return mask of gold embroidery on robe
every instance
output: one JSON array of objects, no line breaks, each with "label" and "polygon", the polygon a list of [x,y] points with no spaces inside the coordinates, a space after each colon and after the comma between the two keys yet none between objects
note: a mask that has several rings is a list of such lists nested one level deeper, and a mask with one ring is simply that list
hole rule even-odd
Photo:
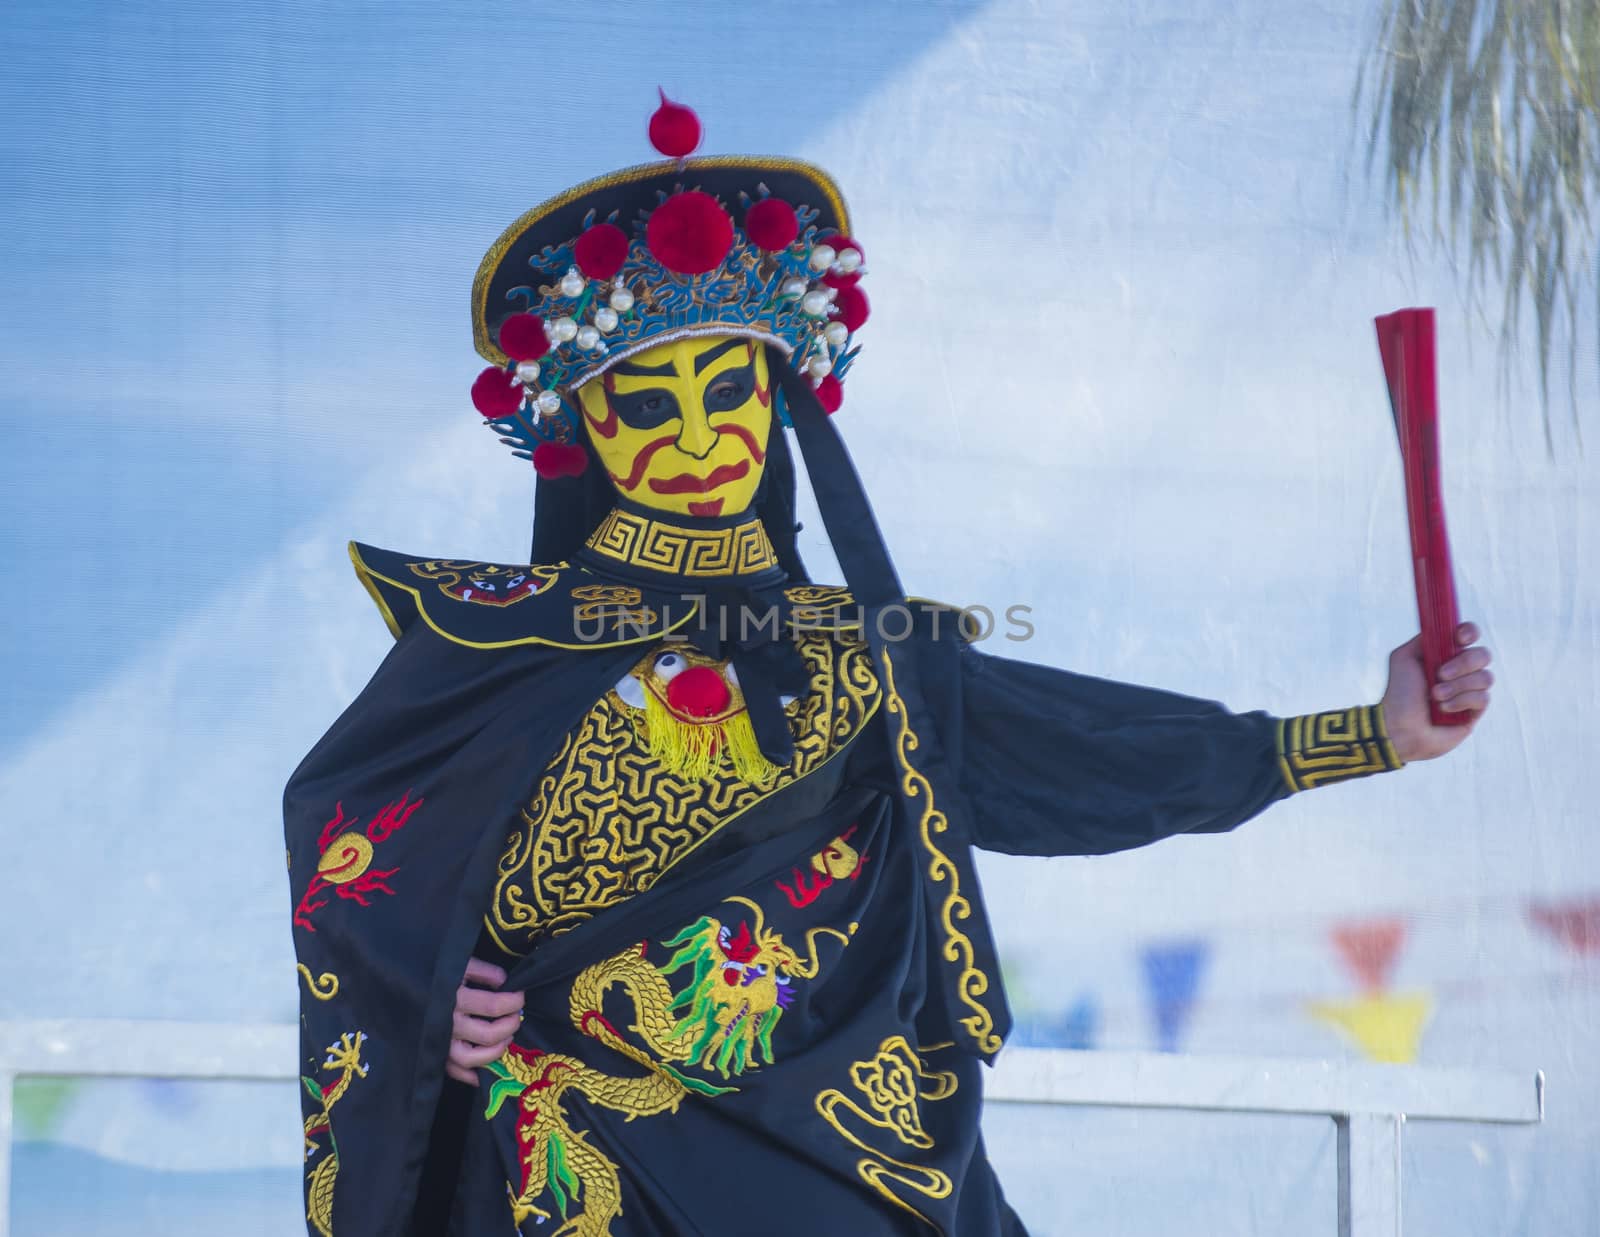
[{"label": "gold embroidery on robe", "polygon": [[608,514],[588,540],[589,548],[610,558],[632,566],[697,578],[716,578],[752,574],[778,566],[776,553],[762,524],[757,519],[735,527],[706,529],[675,525],[617,508]]},{"label": "gold embroidery on robe", "polygon": [[895,687],[893,658],[885,651],[884,659],[888,715],[897,719],[897,731],[893,739],[894,756],[902,771],[902,792],[907,803],[922,801],[918,823],[921,840],[928,855],[928,876],[933,885],[949,884],[939,910],[945,937],[940,956],[947,962],[961,967],[957,981],[957,996],[973,1013],[958,1020],[984,1055],[999,1052],[1003,1038],[995,1031],[992,1013],[981,999],[991,986],[988,975],[978,966],[972,940],[958,925],[973,916],[971,901],[960,891],[959,870],[934,839],[949,829],[949,818],[934,802],[931,782],[912,762],[911,755],[922,743],[910,724],[908,709]]},{"label": "gold embroidery on robe", "polygon": [[[370,1067],[360,1059],[366,1037],[364,1032],[342,1033],[337,1041],[327,1047],[327,1057],[319,1067],[322,1072],[337,1072],[339,1077],[324,1085],[309,1075],[300,1079],[318,1107],[304,1120],[305,1155],[312,1164],[307,1173],[306,1199],[308,1221],[322,1237],[332,1237],[333,1199],[340,1161],[331,1121],[332,1110],[346,1094],[354,1079],[367,1077]],[[325,1137],[327,1146],[323,1149],[318,1142]]]},{"label": "gold embroidery on robe", "polygon": [[887,1131],[903,1145],[920,1150],[933,1150],[935,1141],[922,1124],[919,1100],[938,1101],[954,1095],[959,1084],[954,1072],[931,1069],[923,1057],[936,1049],[914,1050],[902,1035],[883,1039],[874,1057],[853,1063],[849,1074],[857,1092],[866,1100],[866,1107],[839,1089],[827,1089],[816,1095],[815,1109],[836,1132],[867,1155],[857,1162],[857,1174],[885,1199],[936,1228],[924,1214],[889,1188],[891,1181],[937,1200],[949,1197],[953,1187],[950,1177],[940,1170],[899,1159],[873,1145],[873,1131]]},{"label": "gold embroidery on robe", "polygon": [[[645,1072],[616,1075],[574,1056],[514,1043],[491,1065],[485,1117],[493,1120],[507,1101],[515,1101],[520,1174],[507,1185],[515,1224],[531,1219],[540,1224],[559,1218],[557,1232],[568,1237],[612,1237],[611,1221],[623,1213],[619,1168],[565,1107],[569,1092],[632,1119],[676,1111],[691,1094],[712,1099],[739,1090],[695,1075],[696,1069],[735,1078],[774,1061],[772,1034],[784,1009],[794,1000],[797,981],[815,978],[822,967],[818,938],[831,937],[848,946],[851,934],[821,925],[807,930],[803,954],[766,926],[763,908],[746,897],[731,896],[723,904],[746,908],[754,919],[735,909],[701,917],[664,943],[676,952],[660,966],[648,960],[649,941],[633,945],[579,973],[569,993],[571,1026],[642,1066]],[[603,1012],[610,989],[620,987],[632,1006],[626,1025],[639,1042],[625,1038]],[[686,986],[675,993],[670,981],[685,969],[692,973]]]},{"label": "gold embroidery on robe", "polygon": [[[628,706],[610,690],[565,740],[541,778],[502,857],[486,926],[495,942],[512,954],[525,953],[541,937],[565,932],[601,910],[647,890],[678,862],[748,808],[816,769],[848,745],[877,710],[881,694],[865,643],[847,636],[803,632],[795,641],[810,673],[810,692],[785,707],[795,745],[794,757],[768,782],[751,786],[725,761],[712,768],[706,777],[688,778],[664,770],[641,738]],[[641,665],[674,647],[668,644],[655,647]]]}]

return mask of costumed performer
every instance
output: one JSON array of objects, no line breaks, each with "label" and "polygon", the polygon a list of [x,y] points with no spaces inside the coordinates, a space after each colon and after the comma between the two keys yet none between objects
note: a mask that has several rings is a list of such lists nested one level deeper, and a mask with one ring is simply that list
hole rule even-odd
[{"label": "costumed performer", "polygon": [[[307,1224],[320,1237],[751,1235],[1023,1234],[987,1160],[980,1132],[982,1074],[1011,1025],[971,852],[1099,855],[1176,834],[1230,830],[1285,796],[1442,754],[1471,729],[1430,724],[1428,695],[1479,714],[1488,705],[1488,655],[1468,626],[1438,685],[1425,682],[1415,641],[1395,651],[1381,704],[1284,719],[1003,658],[981,651],[959,612],[906,597],[832,420],[868,309],[862,249],[833,180],[817,168],[783,158],[688,158],[700,138],[694,114],[664,100],[649,129],[665,160],[582,183],[522,216],[488,251],[471,292],[474,341],[490,364],[472,387],[476,409],[537,475],[531,563],[495,564],[351,546],[356,570],[396,641],[371,681],[298,767],[284,793],[295,943],[300,958]],[[812,583],[797,553],[793,434],[847,586]]]}]

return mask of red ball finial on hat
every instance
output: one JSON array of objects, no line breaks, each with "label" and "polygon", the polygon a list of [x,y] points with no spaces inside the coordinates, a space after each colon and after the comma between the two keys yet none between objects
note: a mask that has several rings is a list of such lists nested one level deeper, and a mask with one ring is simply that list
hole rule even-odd
[{"label": "red ball finial on hat", "polygon": [[680,159],[688,156],[699,146],[702,134],[701,125],[695,112],[686,106],[670,101],[659,87],[660,105],[651,116],[648,127],[649,139],[657,151],[670,158]]},{"label": "red ball finial on hat", "polygon": [[580,271],[590,279],[607,280],[615,276],[625,262],[629,246],[628,237],[619,226],[609,223],[599,223],[588,228],[578,237],[574,245],[574,260]]},{"label": "red ball finial on hat", "polygon": [[521,405],[523,397],[523,388],[512,381],[511,375],[502,369],[492,366],[482,370],[472,385],[471,396],[475,408],[488,420],[499,420],[513,415]]},{"label": "red ball finial on hat", "polygon": [[842,404],[842,384],[839,378],[832,374],[827,374],[816,387],[816,394],[818,401],[826,412],[831,415],[837,411]]},{"label": "red ball finial on hat", "polygon": [[546,334],[542,319],[531,313],[520,313],[507,318],[501,325],[499,332],[500,348],[514,361],[535,361],[546,355],[550,348],[550,342]]}]

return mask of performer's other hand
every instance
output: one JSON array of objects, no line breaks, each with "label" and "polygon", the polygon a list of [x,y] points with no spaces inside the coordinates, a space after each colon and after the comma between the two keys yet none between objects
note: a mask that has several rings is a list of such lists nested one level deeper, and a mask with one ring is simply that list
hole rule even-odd
[{"label": "performer's other hand", "polygon": [[1401,759],[1407,762],[1429,759],[1445,754],[1463,742],[1489,705],[1489,690],[1493,682],[1490,650],[1476,644],[1480,633],[1474,624],[1463,623],[1455,630],[1460,652],[1439,667],[1439,682],[1431,687],[1431,696],[1444,711],[1471,713],[1471,720],[1465,725],[1437,726],[1432,723],[1429,704],[1430,692],[1423,660],[1420,635],[1391,652],[1389,682],[1382,701],[1390,738]]},{"label": "performer's other hand", "polygon": [[445,1070],[451,1078],[474,1086],[478,1085],[477,1069],[498,1059],[509,1045],[521,1019],[524,993],[498,991],[507,979],[506,971],[475,956],[469,960],[463,983],[458,989],[454,1015],[452,1038]]}]

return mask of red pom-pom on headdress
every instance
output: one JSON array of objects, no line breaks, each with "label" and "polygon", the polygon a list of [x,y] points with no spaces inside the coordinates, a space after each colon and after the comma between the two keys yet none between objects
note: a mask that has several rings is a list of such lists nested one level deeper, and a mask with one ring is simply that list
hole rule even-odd
[{"label": "red pom-pom on headdress", "polygon": [[733,223],[728,214],[712,196],[698,189],[674,194],[653,211],[647,223],[646,240],[651,253],[667,269],[680,274],[701,274],[716,268],[727,255],[733,242]]},{"label": "red pom-pom on headdress", "polygon": [[752,205],[745,215],[744,229],[751,242],[767,252],[781,251],[791,245],[798,235],[799,223],[794,208],[784,200],[768,197]]},{"label": "red pom-pom on headdress", "polygon": [[691,108],[669,101],[659,86],[660,107],[651,116],[648,127],[649,139],[658,152],[670,158],[685,158],[700,144],[702,130],[697,115]]},{"label": "red pom-pom on headdress", "polygon": [[486,419],[497,420],[513,415],[521,405],[523,397],[523,388],[512,381],[511,375],[502,369],[491,366],[481,371],[471,387],[471,398],[475,407]]},{"label": "red pom-pom on headdress", "polygon": [[835,319],[843,323],[852,334],[868,320],[870,309],[866,294],[859,287],[853,285],[838,289],[832,312]]},{"label": "red pom-pom on headdress", "polygon": [[628,237],[619,226],[609,223],[599,223],[588,228],[578,237],[574,245],[574,258],[579,270],[590,279],[607,280],[616,275],[626,260],[629,246]]},{"label": "red pom-pom on headdress", "polygon": [[587,451],[580,445],[546,442],[536,447],[531,457],[535,470],[541,478],[554,479],[566,476],[580,476],[586,471],[588,460]]},{"label": "red pom-pom on headdress", "polygon": [[842,384],[839,378],[832,374],[827,374],[816,387],[816,395],[820,404],[827,413],[832,414],[837,411],[842,404]]},{"label": "red pom-pom on headdress", "polygon": [[831,269],[822,276],[822,282],[827,286],[838,289],[854,286],[862,277],[862,267],[864,263],[864,252],[859,243],[849,236],[837,235],[826,238],[825,243],[834,248],[837,255],[842,255],[848,250],[854,250],[858,257],[855,262],[855,269],[846,272],[837,268],[839,262],[836,257],[835,268]]},{"label": "red pom-pom on headdress", "polygon": [[550,342],[546,334],[542,320],[532,313],[519,313],[508,318],[502,323],[499,332],[500,346],[507,356],[516,361],[535,361],[546,355],[550,348]]}]

